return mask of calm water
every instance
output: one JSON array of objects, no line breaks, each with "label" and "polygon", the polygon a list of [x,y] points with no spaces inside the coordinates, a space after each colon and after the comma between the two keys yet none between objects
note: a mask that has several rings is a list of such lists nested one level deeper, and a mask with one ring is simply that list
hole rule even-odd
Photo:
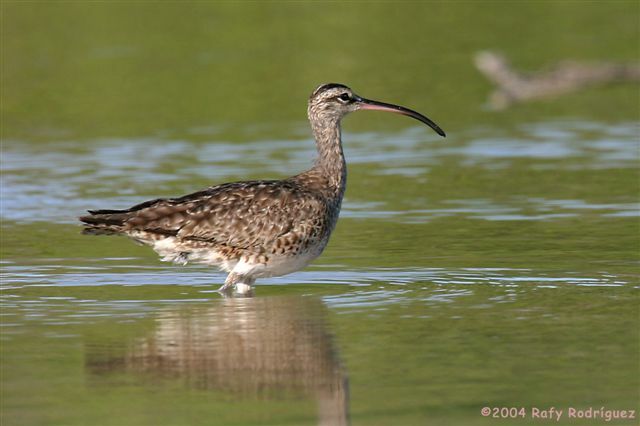
[{"label": "calm water", "polygon": [[[637,85],[597,88],[496,113],[483,108],[490,87],[473,69],[470,56],[478,49],[499,48],[524,69],[537,69],[563,59],[638,61],[638,4],[624,1],[608,3],[423,3],[358,5],[354,4],[167,4],[153,9],[144,4],[3,3],[3,118],[1,196],[2,425],[378,425],[543,424],[551,421],[531,418],[532,408],[565,410],[559,424],[636,424],[638,420],[567,419],[567,409],[639,410],[640,375],[639,275],[640,229],[640,110]],[[152,251],[120,237],[83,237],[75,218],[88,208],[120,208],[158,196],[175,196],[229,180],[284,177],[309,167],[315,152],[304,117],[306,96],[318,83],[330,80],[348,83],[362,96],[404,104],[427,114],[448,132],[445,140],[408,118],[364,111],[346,119],[343,128],[350,180],[340,222],[324,255],[305,271],[259,282],[254,298],[224,298],[214,291],[226,276],[203,266],[176,266],[160,262]],[[481,416],[482,407],[525,407],[525,418],[493,419]]]}]

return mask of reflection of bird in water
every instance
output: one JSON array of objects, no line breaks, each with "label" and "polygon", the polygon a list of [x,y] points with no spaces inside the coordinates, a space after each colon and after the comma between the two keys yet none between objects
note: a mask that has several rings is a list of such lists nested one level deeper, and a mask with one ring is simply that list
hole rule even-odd
[{"label": "reflection of bird in water", "polygon": [[150,246],[166,260],[180,263],[195,262],[217,266],[230,273],[220,290],[235,289],[239,292],[249,291],[256,278],[283,275],[299,270],[321,254],[337,221],[346,184],[346,166],[341,143],[340,121],[347,113],[363,109],[388,111],[410,116],[430,126],[441,136],[446,135],[434,122],[419,113],[403,107],[364,99],[344,85],[332,83],[319,86],[311,95],[308,105],[308,115],[316,142],[319,156],[314,166],[310,170],[283,180],[267,180],[227,183],[178,198],[150,200],[125,210],[95,210],[79,219],[87,224],[86,233],[121,233]]},{"label": "reflection of bird in water", "polygon": [[348,424],[348,380],[339,360],[332,338],[326,327],[326,308],[319,299],[294,297],[268,297],[264,298],[230,298],[221,300],[219,305],[165,313],[157,318],[155,331],[147,336],[125,343],[124,353],[107,353],[113,350],[99,344],[88,348],[87,366],[92,373],[101,374],[124,372],[168,379],[177,378],[188,388],[217,390],[233,394],[235,400],[275,399],[309,397],[316,401],[318,409],[318,425],[337,426]]}]

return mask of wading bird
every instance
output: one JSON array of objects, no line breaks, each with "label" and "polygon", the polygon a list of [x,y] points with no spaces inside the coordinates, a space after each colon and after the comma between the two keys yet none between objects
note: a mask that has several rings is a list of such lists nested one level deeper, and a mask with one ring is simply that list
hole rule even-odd
[{"label": "wading bird", "polygon": [[220,290],[248,293],[257,278],[284,275],[302,269],[322,253],[337,222],[346,185],[347,170],[342,148],[340,122],[346,114],[359,110],[375,110],[393,112],[408,116],[423,122],[444,137],[444,131],[426,116],[405,107],[364,99],[342,84],[331,83],[322,85],[313,91],[308,102],[308,116],[317,147],[318,157],[313,167],[307,171],[282,180],[258,180],[222,184],[178,198],[157,199],[145,202],[124,210],[90,210],[88,215],[80,217],[88,234],[123,234],[143,244],[151,246],[164,260],[184,264],[191,262],[216,266],[229,273]]}]

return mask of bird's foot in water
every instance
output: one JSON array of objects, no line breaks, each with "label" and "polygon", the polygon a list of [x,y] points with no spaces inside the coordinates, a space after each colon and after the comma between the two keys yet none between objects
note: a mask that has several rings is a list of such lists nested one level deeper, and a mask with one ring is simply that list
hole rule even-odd
[{"label": "bird's foot in water", "polygon": [[252,279],[245,276],[238,275],[231,273],[225,281],[224,285],[219,288],[217,291],[226,295],[234,295],[249,296],[253,294],[253,288],[252,284],[256,281]]}]

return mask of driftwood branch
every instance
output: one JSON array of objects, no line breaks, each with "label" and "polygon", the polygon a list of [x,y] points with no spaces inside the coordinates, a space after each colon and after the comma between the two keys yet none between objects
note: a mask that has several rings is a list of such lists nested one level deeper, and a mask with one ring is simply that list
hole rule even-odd
[{"label": "driftwood branch", "polygon": [[498,87],[490,96],[489,103],[494,109],[503,109],[515,103],[522,102],[538,98],[548,98],[574,91],[590,86],[623,82],[635,82],[640,81],[640,64],[593,63],[589,64],[572,61],[563,61],[548,71],[525,74],[515,71],[502,55],[489,51],[477,52],[474,59],[476,67],[492,82]]}]

